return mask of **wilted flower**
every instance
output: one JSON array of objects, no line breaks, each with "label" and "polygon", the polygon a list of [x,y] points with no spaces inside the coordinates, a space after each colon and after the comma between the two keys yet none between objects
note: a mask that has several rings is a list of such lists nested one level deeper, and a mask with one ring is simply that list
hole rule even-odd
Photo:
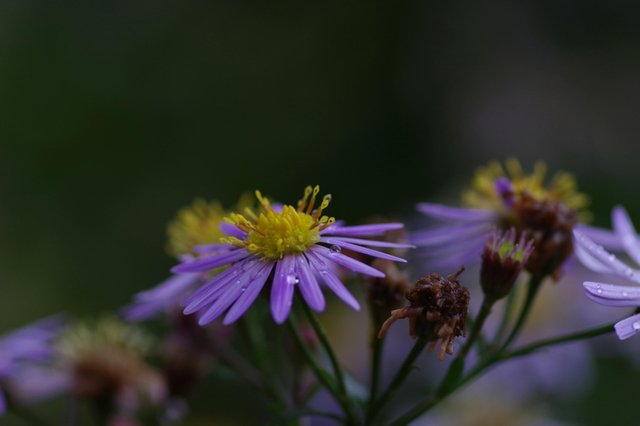
[{"label": "wilted flower", "polygon": [[507,172],[497,163],[493,163],[477,172],[471,189],[463,194],[464,209],[429,203],[420,203],[417,210],[432,218],[446,223],[442,226],[415,233],[412,240],[416,245],[430,249],[422,251],[424,255],[441,262],[444,268],[477,261],[488,233],[495,227],[505,230],[514,227],[519,235],[525,231],[534,242],[535,247],[525,268],[534,275],[542,276],[551,275],[557,278],[562,265],[572,252],[573,246],[571,231],[578,221],[579,211],[587,205],[587,198],[576,190],[576,183],[572,176],[566,173],[557,173],[547,186],[544,182],[546,167],[542,162],[535,165],[532,175],[525,175],[517,161],[513,159],[506,161]]},{"label": "wilted flower", "polygon": [[493,231],[488,238],[483,251],[480,278],[481,287],[486,297],[493,301],[496,301],[506,296],[511,290],[533,250],[533,241],[526,238],[526,232],[521,233],[519,240],[516,242],[516,230],[512,228],[505,232]]},{"label": "wilted flower", "polygon": [[145,358],[152,346],[152,339],[139,328],[121,322],[112,318],[104,318],[94,323],[79,323],[68,328],[61,336],[57,344],[58,367],[67,372],[71,379],[71,390],[74,395],[93,401],[96,407],[112,416],[127,416],[133,420],[140,410],[150,407],[159,407],[165,400],[168,392],[163,377],[145,363]]},{"label": "wilted flower", "polygon": [[460,284],[458,278],[465,269],[461,268],[456,274],[450,275],[445,278],[435,273],[425,276],[415,283],[415,286],[406,293],[406,297],[411,305],[391,311],[391,315],[383,325],[379,333],[379,337],[383,337],[391,325],[399,319],[409,318],[409,333],[411,337],[421,337],[433,342],[429,350],[434,350],[439,339],[440,347],[439,360],[444,359],[445,353],[453,354],[453,341],[455,337],[464,336],[466,331],[466,321],[470,296],[468,290]]},{"label": "wilted flower", "polygon": [[[223,323],[229,324],[238,319],[251,305],[267,282],[271,283],[271,310],[274,320],[278,323],[284,322],[290,312],[294,290],[297,285],[306,303],[314,310],[321,311],[325,306],[325,300],[318,281],[318,277],[341,299],[354,309],[359,309],[359,304],[332,270],[332,264],[337,264],[364,275],[382,277],[383,273],[340,252],[342,248],[376,257],[404,262],[403,259],[362,246],[385,247],[398,247],[402,245],[380,241],[362,239],[353,237],[374,236],[403,227],[400,223],[354,226],[343,226],[336,223],[334,218],[322,214],[332,200],[330,195],[325,195],[319,206],[315,208],[319,187],[307,187],[297,206],[285,205],[276,210],[257,190],[256,195],[261,208],[257,214],[247,209],[245,215],[233,213],[226,220],[232,227],[226,230],[228,236],[221,241],[233,247],[228,252],[215,255],[205,255],[195,260],[189,260],[173,268],[172,272],[183,273],[202,272],[226,265],[230,266],[192,294],[183,302],[186,314],[198,313],[200,325],[207,324],[228,310]],[[208,247],[204,246],[199,249],[206,251]]]},{"label": "wilted flower", "polygon": [[[618,259],[614,254],[610,253],[581,231],[576,230],[575,234],[578,245],[577,255],[585,266],[597,272],[615,275],[633,283],[640,284],[640,270],[633,269]],[[640,306],[640,286],[620,285],[587,281],[583,285],[589,298],[602,305],[620,307],[635,307]],[[624,208],[615,207],[612,214],[614,233],[627,255],[635,262],[640,264],[640,240]],[[620,339],[626,339],[640,332],[640,314],[635,314],[615,324],[616,333]]]},{"label": "wilted flower", "polygon": [[60,317],[52,317],[37,322],[0,337],[0,415],[6,410],[6,402],[2,390],[2,382],[14,378],[23,368],[43,364],[51,360],[53,352],[52,342],[59,333],[64,325],[64,320]]}]

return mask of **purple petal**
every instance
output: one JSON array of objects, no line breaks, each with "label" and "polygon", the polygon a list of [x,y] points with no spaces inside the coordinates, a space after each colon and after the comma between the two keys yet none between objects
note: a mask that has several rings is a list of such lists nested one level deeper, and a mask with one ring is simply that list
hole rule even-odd
[{"label": "purple petal", "polygon": [[411,235],[411,241],[417,245],[423,247],[428,247],[446,244],[453,241],[464,241],[482,234],[484,240],[484,236],[493,228],[493,223],[486,223],[482,223],[458,224],[435,228],[417,232]]},{"label": "purple petal", "polygon": [[400,248],[415,248],[415,246],[410,244],[393,243],[391,242],[372,240],[356,238],[342,237],[337,237],[341,239],[340,240],[356,244],[375,247]]},{"label": "purple petal", "polygon": [[257,272],[264,267],[264,263],[260,262],[255,262],[239,276],[226,285],[224,290],[206,312],[200,311],[198,321],[199,325],[205,325],[212,321],[222,314],[227,309],[245,292]]},{"label": "purple petal", "polygon": [[363,225],[355,226],[350,226],[338,227],[333,225],[320,232],[321,235],[334,235],[357,236],[373,236],[380,235],[388,231],[401,229],[405,226],[401,223],[388,223],[384,224]]},{"label": "purple petal", "polygon": [[593,271],[603,273],[612,273],[613,271],[609,267],[605,265],[600,261],[592,256],[587,250],[583,248],[581,244],[574,244],[574,252],[576,256],[583,265],[587,268]]},{"label": "purple petal", "polygon": [[450,221],[476,222],[479,221],[495,221],[498,216],[495,212],[489,210],[485,210],[465,208],[457,208],[445,206],[440,204],[428,203],[421,203],[417,205],[417,210],[424,214],[439,220]]},{"label": "purple petal", "polygon": [[324,237],[320,239],[320,241],[330,245],[333,245],[350,250],[364,254],[374,257],[376,257],[388,260],[406,263],[406,260],[386,253],[371,249],[347,242],[339,238]]},{"label": "purple petal", "polygon": [[280,324],[284,322],[288,316],[291,308],[295,284],[297,283],[298,279],[296,275],[296,257],[291,255],[287,255],[277,262],[271,294],[271,303],[270,303],[272,315],[276,323]]},{"label": "purple petal", "polygon": [[217,298],[221,291],[223,291],[229,284],[235,280],[249,268],[251,264],[256,261],[252,259],[248,259],[239,262],[233,265],[226,270],[216,276],[184,300],[182,304],[185,308],[183,313],[188,314],[198,311],[205,305]]},{"label": "purple petal", "polygon": [[263,266],[254,277],[252,281],[230,309],[224,319],[223,324],[228,325],[234,322],[243,315],[256,299],[263,287],[273,268],[273,263],[268,263]]},{"label": "purple petal", "polygon": [[618,236],[614,232],[607,230],[586,225],[578,225],[575,229],[581,233],[585,235],[597,244],[599,244],[610,250],[623,250],[624,248]]},{"label": "purple petal", "polygon": [[345,303],[357,311],[361,308],[358,302],[336,275],[332,273],[328,264],[321,257],[314,253],[308,253],[307,256],[312,266],[319,274],[325,284],[332,291]]},{"label": "purple petal", "polygon": [[219,224],[219,229],[225,234],[229,236],[237,238],[242,240],[246,238],[247,234],[236,226],[231,224],[227,222],[221,222],[220,226]]},{"label": "purple petal", "polygon": [[172,268],[171,272],[177,273],[192,272],[198,272],[216,268],[224,265],[238,261],[251,255],[244,249],[236,249],[227,253],[203,258],[180,264]]},{"label": "purple petal", "polygon": [[315,245],[310,250],[327,260],[329,260],[351,270],[365,275],[382,278],[386,275],[382,272],[354,259],[336,251],[331,250],[325,247],[319,245]]},{"label": "purple petal", "polygon": [[614,230],[620,239],[624,247],[626,252],[636,263],[640,264],[640,243],[638,240],[638,236],[634,227],[625,209],[620,206],[616,206],[612,212],[612,222]]},{"label": "purple petal", "polygon": [[211,244],[199,245],[195,246],[192,250],[197,253],[213,253],[231,250],[236,247],[231,244],[223,244],[219,243],[217,244]]},{"label": "purple petal", "polygon": [[616,258],[616,256],[608,252],[602,247],[596,244],[583,234],[578,231],[574,230],[574,236],[579,244],[591,255],[596,259],[608,267],[610,267],[613,272],[636,282],[640,282],[640,273],[637,271],[632,269]]},{"label": "purple petal", "polygon": [[299,277],[299,288],[302,295],[307,304],[314,310],[319,312],[325,309],[325,300],[322,292],[312,269],[307,258],[303,255],[299,255],[297,261],[297,270]]},{"label": "purple petal", "polygon": [[615,324],[615,330],[620,340],[624,340],[631,337],[640,331],[640,314],[637,314],[623,320],[622,320]]},{"label": "purple petal", "polygon": [[125,307],[121,310],[121,314],[127,321],[141,321],[149,318],[160,312],[179,304],[179,298],[183,296],[190,288],[198,284],[201,279],[201,274],[197,273],[192,273],[188,274],[177,274],[164,281],[154,288],[137,294],[135,298],[134,302]]},{"label": "purple petal", "polygon": [[615,285],[606,283],[590,282],[588,281],[583,283],[587,296],[594,301],[603,305],[620,307],[629,306],[636,306],[640,305],[640,287]]}]

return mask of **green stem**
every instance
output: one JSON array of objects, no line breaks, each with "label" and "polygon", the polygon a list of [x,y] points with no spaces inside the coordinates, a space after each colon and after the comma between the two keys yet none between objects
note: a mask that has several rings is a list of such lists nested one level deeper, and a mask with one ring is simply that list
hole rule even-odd
[{"label": "green stem", "polygon": [[292,314],[288,317],[287,325],[297,345],[301,351],[307,363],[320,383],[329,391],[339,404],[348,418],[347,421],[348,424],[357,424],[356,418],[352,411],[351,404],[346,394],[340,390],[340,386],[336,387],[330,374],[320,366],[316,360],[300,334],[298,325]]},{"label": "green stem", "polygon": [[493,340],[493,346],[497,348],[500,344],[500,341],[503,339],[508,327],[510,321],[513,314],[513,310],[515,306],[516,297],[519,292],[514,287],[507,297],[505,304],[502,318]]},{"label": "green stem", "polygon": [[428,342],[426,339],[419,337],[414,346],[407,356],[390,384],[378,400],[373,404],[370,407],[365,424],[370,424],[382,407],[389,401],[412,370],[414,362],[420,354]]},{"label": "green stem", "polygon": [[488,299],[489,298],[484,297],[483,301],[478,314],[474,322],[473,327],[468,338],[458,354],[458,358],[464,359],[472,347],[478,337],[486,320],[491,312],[491,309],[493,305],[493,301]]},{"label": "green stem", "polygon": [[335,376],[339,392],[343,401],[343,409],[350,423],[354,424],[358,423],[356,414],[354,413],[352,401],[346,388],[344,372],[330,343],[323,328],[316,317],[307,305],[306,303],[300,303],[302,306],[305,313],[320,342],[328,356]]},{"label": "green stem", "polygon": [[441,393],[431,398],[419,403],[405,413],[400,417],[391,423],[392,426],[403,426],[408,424],[422,415],[434,406],[442,401],[452,393],[478,376],[499,362],[528,355],[537,350],[547,347],[571,342],[585,339],[607,334],[613,331],[616,321],[596,328],[538,341],[522,347],[509,353],[501,352],[479,363],[454,386]]},{"label": "green stem", "polygon": [[369,410],[374,402],[377,396],[379,384],[380,371],[380,367],[382,362],[383,348],[384,344],[384,338],[374,338],[371,348],[371,369],[370,373],[371,377],[371,387],[369,397]]},{"label": "green stem", "polygon": [[536,296],[543,280],[544,276],[532,276],[530,278],[526,298],[515,324],[512,330],[499,352],[504,352],[518,336],[529,314]]}]

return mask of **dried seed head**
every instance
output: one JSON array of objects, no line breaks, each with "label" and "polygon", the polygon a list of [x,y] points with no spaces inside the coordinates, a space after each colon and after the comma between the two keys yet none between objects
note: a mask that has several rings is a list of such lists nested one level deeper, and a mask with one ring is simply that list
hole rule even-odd
[{"label": "dried seed head", "polygon": [[469,291],[461,285],[458,278],[465,268],[461,268],[456,274],[450,275],[445,278],[435,273],[426,276],[417,281],[414,287],[405,294],[410,305],[400,309],[393,310],[390,316],[380,329],[379,337],[383,336],[394,322],[400,319],[409,318],[409,333],[411,337],[422,337],[432,342],[431,350],[435,349],[438,341],[440,341],[440,348],[439,359],[443,360],[446,353],[453,354],[453,338],[460,336],[464,336],[466,331],[466,322],[469,300]]},{"label": "dried seed head", "polygon": [[517,199],[513,207],[514,215],[509,218],[514,222],[507,224],[515,227],[519,235],[526,233],[529,239],[533,241],[534,249],[525,266],[526,270],[537,277],[551,276],[557,280],[560,275],[560,271],[565,261],[569,258],[573,251],[573,239],[572,230],[578,222],[578,213],[561,202],[551,199],[539,200],[524,191]]}]

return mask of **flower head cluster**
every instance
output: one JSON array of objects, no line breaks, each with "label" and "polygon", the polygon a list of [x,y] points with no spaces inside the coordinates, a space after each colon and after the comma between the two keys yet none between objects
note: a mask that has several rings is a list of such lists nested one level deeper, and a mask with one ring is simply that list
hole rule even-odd
[{"label": "flower head cluster", "polygon": [[516,160],[508,160],[506,173],[497,162],[477,172],[471,189],[463,194],[464,208],[454,208],[437,204],[425,203],[418,204],[418,210],[433,219],[444,222],[442,226],[415,233],[412,240],[416,245],[430,249],[422,254],[446,267],[472,262],[478,258],[489,232],[496,227],[506,230],[514,227],[518,236],[525,231],[534,242],[535,247],[525,268],[534,275],[544,276],[551,275],[557,278],[561,267],[573,250],[572,229],[578,222],[579,212],[587,203],[586,196],[576,191],[575,179],[565,173],[558,173],[547,186],[544,182],[546,167],[539,162],[531,175],[525,175]]},{"label": "flower head cluster", "polygon": [[60,337],[57,343],[57,355],[60,367],[70,375],[72,392],[76,395],[90,400],[98,404],[103,404],[115,408],[117,412],[133,414],[144,406],[162,403],[166,396],[166,386],[162,377],[148,366],[144,360],[152,346],[152,339],[141,330],[131,325],[125,324],[113,318],[105,317],[94,323],[79,323],[68,328]]},{"label": "flower head cluster", "polygon": [[[605,306],[624,307],[640,307],[640,270],[631,268],[593,240],[592,236],[603,239],[612,246],[623,248],[625,253],[636,263],[640,265],[640,237],[637,233],[625,209],[621,207],[615,207],[612,213],[613,233],[614,240],[604,237],[608,233],[590,229],[575,230],[578,257],[584,265],[594,271],[611,275],[622,279],[628,283],[633,283],[638,285],[624,285],[587,281],[583,283],[587,296],[594,301]],[[640,314],[636,314],[618,322],[615,326],[616,333],[620,339],[626,339],[640,332]]]},{"label": "flower head cluster", "polygon": [[320,311],[325,308],[325,300],[320,286],[321,282],[352,308],[359,309],[359,304],[343,284],[333,270],[336,264],[358,273],[381,278],[383,273],[342,253],[342,249],[389,260],[405,262],[403,259],[366,247],[406,247],[406,245],[359,238],[380,235],[387,231],[401,228],[403,224],[395,223],[355,226],[344,226],[323,213],[331,201],[331,195],[325,195],[316,207],[319,186],[306,188],[303,197],[295,207],[291,205],[275,206],[257,190],[256,195],[260,207],[256,213],[247,208],[243,214],[233,213],[225,219],[231,227],[224,228],[227,236],[220,241],[228,246],[228,251],[216,254],[206,253],[210,247],[203,246],[196,249],[206,252],[200,258],[186,261],[172,269],[177,273],[200,273],[224,266],[228,267],[193,293],[183,302],[186,314],[197,313],[200,324],[207,324],[227,311],[224,323],[229,324],[237,320],[250,306],[268,282],[271,287],[271,311],[275,321],[280,324],[287,318],[291,308],[294,291],[297,287],[305,301],[313,310]]},{"label": "flower head cluster", "polygon": [[383,325],[379,333],[379,337],[383,337],[393,323],[400,319],[409,318],[409,333],[411,337],[422,337],[433,342],[430,350],[434,350],[439,340],[440,348],[439,359],[443,360],[446,353],[453,354],[453,341],[455,337],[464,336],[466,332],[466,321],[470,296],[468,290],[460,284],[458,278],[465,269],[460,269],[456,274],[450,275],[445,278],[435,273],[425,276],[415,283],[415,286],[406,293],[406,297],[409,302],[409,306],[391,311],[391,315]]}]

